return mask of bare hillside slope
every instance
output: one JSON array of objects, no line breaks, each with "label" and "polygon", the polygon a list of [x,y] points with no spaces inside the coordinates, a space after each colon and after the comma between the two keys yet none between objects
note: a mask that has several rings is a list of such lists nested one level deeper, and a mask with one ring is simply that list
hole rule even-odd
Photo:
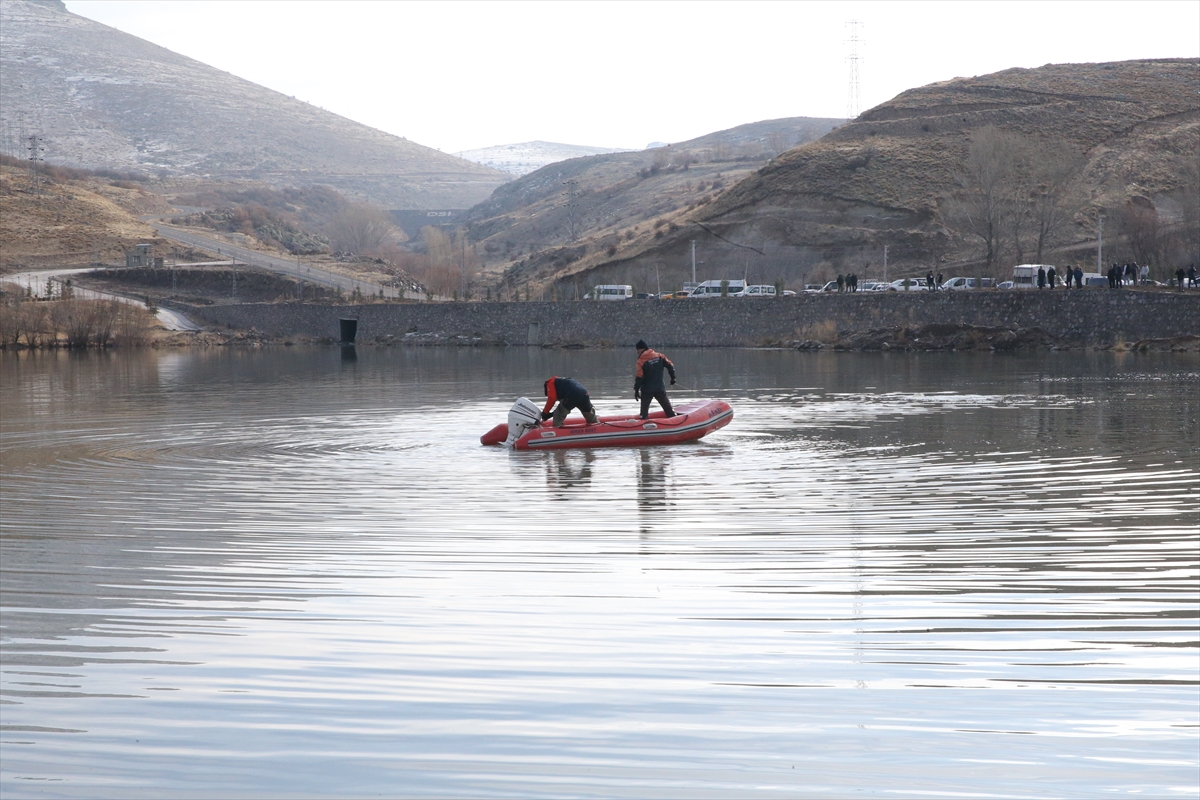
[{"label": "bare hillside slope", "polygon": [[[941,269],[977,269],[983,248],[955,212],[962,199],[969,152],[990,131],[1039,146],[1059,146],[1080,156],[1064,191],[1076,200],[1069,218],[1059,230],[1051,252],[1072,254],[1071,246],[1093,249],[1098,215],[1107,216],[1106,236],[1113,236],[1113,258],[1137,256],[1130,219],[1149,219],[1158,231],[1179,231],[1177,247],[1152,249],[1160,258],[1184,258],[1196,248],[1197,212],[1196,164],[1200,161],[1200,60],[1164,59],[1096,64],[1062,64],[952,80],[909,90],[812,143],[783,154],[707,203],[676,219],[664,236],[644,251],[581,262],[558,273],[548,270],[521,276],[564,284],[614,282],[652,285],[659,279],[675,284],[689,275],[690,242],[696,239],[701,279],[749,277],[753,281],[797,283],[846,271],[881,278],[886,245],[891,278]],[[1003,233],[994,263],[1031,255],[1014,236]],[[1017,186],[1027,195],[1036,195],[1040,186]]]},{"label": "bare hillside slope", "polygon": [[471,209],[465,218],[471,241],[482,247],[486,271],[494,275],[505,271],[508,284],[522,283],[531,276],[548,274],[571,264],[574,270],[608,257],[627,258],[658,241],[677,217],[710,202],[722,191],[792,146],[820,138],[841,120],[798,117],[757,122],[659,148],[582,157],[551,164],[498,189],[491,198]]},{"label": "bare hillside slope", "polygon": [[390,208],[465,208],[483,199],[509,178],[503,173],[362,125],[61,9],[53,2],[2,0],[0,10],[0,144],[6,154],[21,156],[28,136],[40,136],[48,162],[88,168],[137,169],[150,173],[260,180],[276,186],[322,184]]}]

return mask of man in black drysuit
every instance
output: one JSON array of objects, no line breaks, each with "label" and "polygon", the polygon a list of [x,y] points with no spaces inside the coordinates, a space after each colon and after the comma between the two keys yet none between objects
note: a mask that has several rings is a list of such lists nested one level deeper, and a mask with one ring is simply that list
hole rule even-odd
[{"label": "man in black drysuit", "polygon": [[[541,413],[542,421],[553,417],[553,427],[562,427],[569,413],[577,407],[582,413],[588,425],[598,424],[598,418],[587,391],[581,384],[570,378],[550,377],[544,384],[544,392],[548,399]],[[557,401],[558,405],[551,414],[551,409]]]},{"label": "man in black drysuit", "polygon": [[656,400],[662,408],[667,418],[675,416],[663,382],[663,369],[669,372],[671,386],[677,382],[673,363],[664,356],[649,348],[644,340],[639,340],[636,344],[638,358],[635,370],[634,395],[641,402],[640,419],[647,419],[651,399]]}]

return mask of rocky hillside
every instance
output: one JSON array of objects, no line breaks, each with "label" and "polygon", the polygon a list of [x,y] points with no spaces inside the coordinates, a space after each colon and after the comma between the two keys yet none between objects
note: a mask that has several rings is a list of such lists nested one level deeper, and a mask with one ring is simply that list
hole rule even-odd
[{"label": "rocky hillside", "polygon": [[0,4],[0,147],[7,155],[24,155],[28,136],[39,136],[47,162],[81,167],[140,171],[171,176],[203,175],[218,179],[257,180],[276,186],[325,184],[349,196],[391,208],[465,208],[482,200],[510,177],[503,173],[373,129],[244,80],[96,22],[67,12],[61,3],[50,0],[3,0]]},{"label": "rocky hillside", "polygon": [[682,216],[712,202],[717,195],[792,146],[813,141],[833,129],[841,120],[798,117],[757,122],[663,147],[571,159],[549,165],[498,189],[489,200],[471,209],[463,219],[469,230],[469,238],[482,252],[485,274],[500,276],[511,286],[541,280],[566,268],[573,272],[615,256],[620,259],[654,246]]},{"label": "rocky hillside", "polygon": [[[1130,219],[1150,220],[1156,236],[1176,230],[1174,249],[1159,247],[1160,259],[1197,258],[1197,164],[1200,160],[1200,60],[1166,59],[1098,64],[1069,64],[1011,70],[974,78],[960,78],[904,92],[815,142],[790,150],[711,199],[673,217],[662,236],[645,247],[588,250],[567,264],[532,257],[511,274],[515,282],[556,282],[561,285],[617,282],[653,287],[658,280],[673,286],[690,275],[690,242],[696,239],[699,279],[742,278],[769,283],[779,277],[793,284],[845,271],[882,278],[884,247],[888,248],[889,277],[959,269],[973,274],[983,256],[980,240],[968,231],[960,214],[971,145],[998,134],[1059,152],[1079,154],[1063,192],[1074,198],[1069,220],[1059,228],[1053,252],[1064,258],[1093,258],[1097,215],[1107,216],[1106,251],[1116,258],[1134,258],[1140,245]],[[997,265],[1017,256],[1017,240],[1001,237]],[[1028,195],[1038,194],[1039,186],[1017,186]],[[514,183],[497,192],[496,198],[519,189]]]}]

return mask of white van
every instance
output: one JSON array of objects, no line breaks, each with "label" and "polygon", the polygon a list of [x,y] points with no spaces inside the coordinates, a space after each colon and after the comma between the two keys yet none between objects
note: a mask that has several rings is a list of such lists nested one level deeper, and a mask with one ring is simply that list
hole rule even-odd
[{"label": "white van", "polygon": [[634,295],[632,285],[596,285],[589,294],[587,299],[604,300],[623,300],[632,298]]},{"label": "white van", "polygon": [[[979,279],[972,277],[954,277],[944,282],[940,288],[943,291],[949,291],[975,289],[979,283]],[[991,288],[995,285],[993,278],[982,278],[982,286],[985,288]]]},{"label": "white van", "polygon": [[1019,289],[1028,288],[1037,288],[1037,276],[1039,268],[1048,272],[1052,265],[1028,264],[1013,266],[1013,288]]},{"label": "white van", "polygon": [[773,285],[748,285],[742,291],[735,294],[731,294],[731,296],[742,297],[768,297],[773,298],[777,296],[776,287]]},{"label": "white van", "polygon": [[[695,287],[689,295],[689,298],[717,298],[722,297],[721,280],[711,280],[700,283]],[[727,296],[735,296],[745,290],[746,285],[744,280],[729,280],[723,282],[727,284]]]}]

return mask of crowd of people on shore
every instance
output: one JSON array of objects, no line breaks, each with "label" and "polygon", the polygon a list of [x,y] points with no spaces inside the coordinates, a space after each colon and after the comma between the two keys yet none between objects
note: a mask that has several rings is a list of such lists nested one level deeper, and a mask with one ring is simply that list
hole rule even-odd
[{"label": "crowd of people on shore", "polygon": [[[1122,265],[1113,263],[1107,271],[1106,276],[1109,288],[1138,285],[1156,285],[1151,278],[1149,265],[1139,265],[1134,261]],[[1084,273],[1080,267],[1065,266],[1060,273],[1054,266],[1038,268],[1036,280],[1038,289],[1053,288],[1061,281],[1066,288],[1071,288],[1073,283],[1076,288],[1084,288]],[[1178,268],[1174,274],[1176,287],[1180,289],[1185,287],[1194,288],[1200,284],[1194,263],[1188,269]]]},{"label": "crowd of people on shore", "polygon": [[[1154,281],[1150,277],[1150,265],[1138,265],[1135,261],[1122,265],[1114,263],[1110,267],[1106,275],[1110,288],[1118,288],[1131,285],[1153,285]],[[1179,267],[1174,274],[1176,288],[1183,289],[1186,281],[1187,288],[1195,288],[1198,284],[1196,267],[1192,263],[1187,270]]]},{"label": "crowd of people on shore", "polygon": [[1047,268],[1039,267],[1037,274],[1037,288],[1055,288],[1058,282],[1062,282],[1065,288],[1071,288],[1073,283],[1077,288],[1083,288],[1084,274],[1081,267],[1064,266],[1061,275],[1053,265]]}]

